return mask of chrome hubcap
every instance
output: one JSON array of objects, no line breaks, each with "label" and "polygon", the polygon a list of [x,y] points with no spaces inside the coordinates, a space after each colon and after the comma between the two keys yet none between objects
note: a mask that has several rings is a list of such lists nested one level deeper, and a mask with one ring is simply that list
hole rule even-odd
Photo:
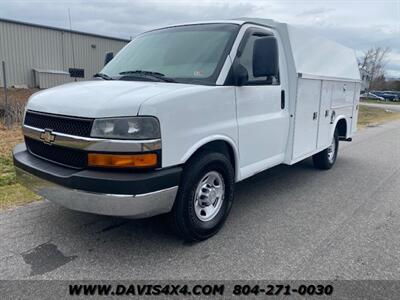
[{"label": "chrome hubcap", "polygon": [[211,171],[204,175],[200,181],[196,189],[195,197],[194,202],[194,207],[197,218],[202,221],[209,221],[213,219],[218,213],[222,205],[224,198],[225,190],[225,186],[223,178],[221,174],[215,171]]},{"label": "chrome hubcap", "polygon": [[331,162],[332,163],[334,159],[335,155],[336,148],[335,137],[333,137],[332,142],[329,148],[328,149],[328,158],[329,162]]}]

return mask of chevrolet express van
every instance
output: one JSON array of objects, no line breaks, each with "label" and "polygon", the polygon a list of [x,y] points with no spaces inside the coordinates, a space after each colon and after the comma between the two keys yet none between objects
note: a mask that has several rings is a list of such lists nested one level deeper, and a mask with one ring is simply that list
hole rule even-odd
[{"label": "chevrolet express van", "polygon": [[330,169],[337,159],[339,140],[350,140],[356,130],[360,77],[354,52],[343,46],[290,25],[266,19],[238,19],[171,26],[140,34],[112,58],[108,53],[106,66],[90,81],[66,84],[34,94],[28,102],[23,123],[24,143],[16,146],[13,155],[18,180],[24,185],[49,200],[71,209],[98,214],[137,218],[167,213],[171,224],[184,239],[195,241],[204,240],[215,234],[225,222],[233,203],[235,183],[279,164],[290,165],[311,156],[317,169]]}]

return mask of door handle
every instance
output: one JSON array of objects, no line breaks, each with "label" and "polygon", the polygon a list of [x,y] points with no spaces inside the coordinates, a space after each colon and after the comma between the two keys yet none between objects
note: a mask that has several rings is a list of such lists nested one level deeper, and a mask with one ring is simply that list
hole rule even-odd
[{"label": "door handle", "polygon": [[283,90],[281,90],[281,109],[284,109],[285,107],[285,91]]},{"label": "door handle", "polygon": [[317,118],[317,112],[314,112],[313,115],[313,120],[316,120]]}]

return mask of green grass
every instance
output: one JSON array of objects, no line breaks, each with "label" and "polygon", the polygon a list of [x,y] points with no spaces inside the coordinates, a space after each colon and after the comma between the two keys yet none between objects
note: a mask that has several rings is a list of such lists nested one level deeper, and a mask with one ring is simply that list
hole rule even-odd
[{"label": "green grass", "polygon": [[41,199],[41,197],[33,193],[29,190],[18,184],[8,184],[10,185],[0,186],[0,211],[3,210],[14,207],[26,204],[31,202],[36,201]]},{"label": "green grass", "polygon": [[5,167],[5,169],[1,169],[0,178],[0,211],[2,210],[29,203],[40,199],[40,197],[24,187],[16,183],[15,176],[12,165],[8,164],[5,165],[3,164],[5,160],[2,157],[2,168]]},{"label": "green grass", "polygon": [[6,157],[0,154],[0,211],[9,208],[35,201],[40,199],[40,197],[17,183],[14,169],[11,157]]},{"label": "green grass", "polygon": [[11,158],[9,157],[0,156],[0,171],[1,169],[0,178],[0,187],[13,184],[16,183],[15,173],[13,167]]}]

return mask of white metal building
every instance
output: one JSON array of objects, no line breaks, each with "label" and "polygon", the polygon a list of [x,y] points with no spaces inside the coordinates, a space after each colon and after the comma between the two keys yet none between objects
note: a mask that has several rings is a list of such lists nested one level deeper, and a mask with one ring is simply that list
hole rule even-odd
[{"label": "white metal building", "polygon": [[[6,70],[7,86],[22,85],[26,85],[29,87],[35,87],[46,88],[75,80],[70,74],[71,69],[78,69],[79,76],[84,76],[76,80],[89,79],[104,66],[105,52],[112,52],[117,53],[129,40],[82,32],[4,19],[0,19],[0,63],[5,60],[6,66]],[[3,75],[0,66],[0,86],[3,86]]]}]

